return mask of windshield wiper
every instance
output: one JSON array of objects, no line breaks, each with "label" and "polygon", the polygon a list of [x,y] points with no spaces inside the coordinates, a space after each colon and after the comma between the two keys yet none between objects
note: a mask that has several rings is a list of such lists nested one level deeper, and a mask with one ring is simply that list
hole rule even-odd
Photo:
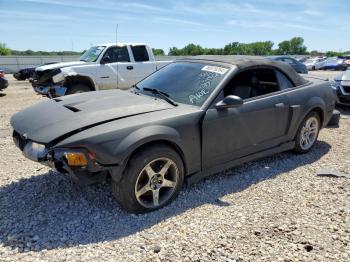
[{"label": "windshield wiper", "polygon": [[166,93],[155,88],[143,88],[144,91],[149,91],[155,94],[156,94],[164,100],[168,102],[170,104],[174,106],[178,106],[178,105],[175,101],[170,98],[169,94]]}]

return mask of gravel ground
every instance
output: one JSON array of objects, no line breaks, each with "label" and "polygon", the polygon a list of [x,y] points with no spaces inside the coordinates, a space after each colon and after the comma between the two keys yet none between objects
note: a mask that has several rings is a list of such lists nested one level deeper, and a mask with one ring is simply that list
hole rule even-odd
[{"label": "gravel ground", "polygon": [[[143,215],[132,215],[122,211],[113,199],[108,183],[80,188],[62,175],[24,158],[13,143],[10,134],[9,118],[13,113],[46,98],[35,95],[28,82],[18,82],[9,77],[10,85],[0,98],[1,111],[0,120],[0,204],[0,261],[143,261],[147,260],[202,261],[350,261],[350,179],[315,176],[316,171],[322,168],[333,169],[350,175],[350,159],[349,155],[350,141],[350,112],[343,109],[340,127],[322,130],[317,144],[309,154],[301,155],[286,153],[246,164],[217,175],[184,189],[180,195],[171,205],[156,212]],[[333,76],[334,72],[312,72],[318,76]]]}]

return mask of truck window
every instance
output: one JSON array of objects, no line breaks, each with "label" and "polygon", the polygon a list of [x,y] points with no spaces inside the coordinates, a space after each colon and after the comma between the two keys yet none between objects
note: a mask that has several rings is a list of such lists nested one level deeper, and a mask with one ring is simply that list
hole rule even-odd
[{"label": "truck window", "polygon": [[120,62],[130,62],[129,54],[126,46],[121,47],[113,46],[108,49],[104,55],[105,56],[109,56],[111,61],[111,63]]},{"label": "truck window", "polygon": [[136,63],[137,62],[149,61],[149,56],[147,50],[145,46],[131,46],[132,52]]}]

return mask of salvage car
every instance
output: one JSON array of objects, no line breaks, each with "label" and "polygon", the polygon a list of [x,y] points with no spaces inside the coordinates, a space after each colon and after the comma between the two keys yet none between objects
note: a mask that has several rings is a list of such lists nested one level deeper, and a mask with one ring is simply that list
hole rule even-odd
[{"label": "salvage car", "polygon": [[309,70],[317,70],[321,69],[324,65],[326,61],[326,58],[317,57],[315,58],[311,58],[307,60],[304,62],[303,63],[307,68]]},{"label": "salvage car", "polygon": [[32,68],[26,68],[22,69],[15,73],[13,75],[14,78],[19,81],[23,81],[29,79],[33,77],[35,71],[35,67],[30,67]]},{"label": "salvage car", "polygon": [[[32,79],[34,75],[36,67],[31,67],[29,68],[24,68],[13,74],[13,76],[16,80],[21,81],[27,80],[28,79]],[[57,63],[58,62],[51,62],[43,64],[42,64],[38,66],[38,67],[46,65],[49,65]]]},{"label": "salvage car", "polygon": [[0,69],[0,91],[1,91],[7,88],[8,86],[8,82],[6,78],[5,80],[5,74],[4,70]]},{"label": "salvage car", "polygon": [[183,59],[172,63],[144,79],[129,90],[110,90],[72,95],[48,100],[32,106],[12,116],[11,121],[14,142],[27,158],[47,165],[62,173],[74,178],[82,184],[87,184],[103,180],[107,176],[111,177],[113,194],[122,207],[131,212],[141,213],[158,209],[170,203],[178,194],[184,182],[191,184],[206,176],[245,162],[292,149],[297,153],[306,153],[315,145],[320,129],[330,121],[335,104],[334,93],[328,81],[312,78],[304,78],[295,72],[288,64],[257,57],[234,56],[226,57],[211,56]]},{"label": "salvage car", "polygon": [[324,64],[320,69],[323,70],[345,70],[350,66],[345,63],[345,59],[336,57],[330,57],[332,58],[327,58],[327,59]]},{"label": "salvage car", "polygon": [[331,79],[331,84],[332,88],[336,91],[336,103],[340,105],[343,105],[350,106],[350,70],[346,70],[344,73],[336,77],[332,80]]},{"label": "salvage car", "polygon": [[170,61],[156,61],[154,57],[152,49],[147,45],[134,43],[130,44],[122,43],[112,43],[92,47],[83,54],[78,61],[58,63],[53,65],[49,65],[37,67],[31,84],[36,92],[53,97],[98,90],[115,89],[127,89],[147,76],[158,70],[164,66],[170,63]]},{"label": "salvage car", "polygon": [[292,67],[294,68],[294,69],[297,73],[306,74],[308,73],[308,71],[305,65],[293,58],[289,56],[270,56],[266,58],[276,61],[283,62],[288,64]]}]

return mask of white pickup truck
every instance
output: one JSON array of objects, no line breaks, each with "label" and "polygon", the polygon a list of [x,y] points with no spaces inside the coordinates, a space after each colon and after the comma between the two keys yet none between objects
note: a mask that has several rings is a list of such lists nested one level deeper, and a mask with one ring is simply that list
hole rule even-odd
[{"label": "white pickup truck", "polygon": [[92,47],[88,50],[80,57],[79,61],[58,63],[37,67],[31,82],[36,92],[50,96],[59,96],[90,91],[110,89],[127,89],[149,75],[170,63],[172,61],[156,61],[151,48],[145,44],[134,44],[119,43],[117,44],[105,44]]}]

